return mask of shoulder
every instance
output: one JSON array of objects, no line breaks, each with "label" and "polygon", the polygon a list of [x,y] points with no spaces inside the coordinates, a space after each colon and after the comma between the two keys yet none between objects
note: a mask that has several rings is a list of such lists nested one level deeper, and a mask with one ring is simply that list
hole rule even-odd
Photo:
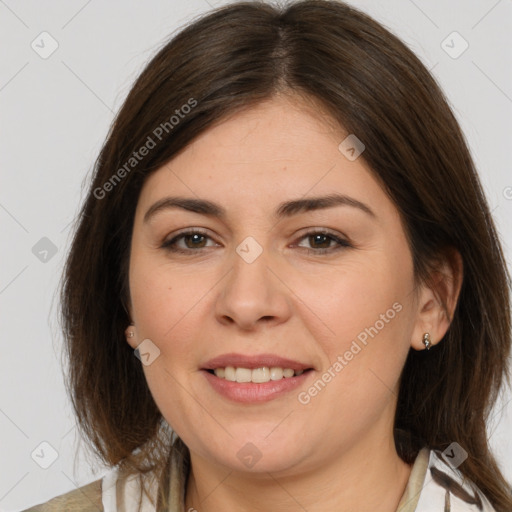
[{"label": "shoulder", "polygon": [[46,502],[27,509],[21,512],[103,512],[102,497],[102,479],[99,479],[69,492],[56,497]]},{"label": "shoulder", "polygon": [[495,512],[495,510],[482,492],[457,469],[456,460],[451,461],[449,455],[443,456],[444,451],[430,450],[428,467],[416,510],[418,512],[428,511],[475,512]]}]

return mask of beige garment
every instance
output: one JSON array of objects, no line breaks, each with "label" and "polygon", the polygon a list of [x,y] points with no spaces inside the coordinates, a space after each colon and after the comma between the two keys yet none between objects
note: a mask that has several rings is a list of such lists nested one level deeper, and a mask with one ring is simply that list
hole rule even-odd
[{"label": "beige garment", "polygon": [[418,454],[413,465],[406,488],[397,508],[397,512],[415,512],[428,467],[430,451],[426,448],[423,448]]},{"label": "beige garment", "polygon": [[103,511],[102,498],[102,478],[98,480],[67,493],[52,499],[44,504],[37,505],[22,512],[94,512]]},{"label": "beige garment", "polygon": [[[438,452],[423,448],[415,459],[407,485],[396,512],[495,512],[483,494],[471,487],[469,482],[464,479],[459,471],[449,466]],[[117,470],[114,468],[103,478],[53,499],[46,503],[28,509],[22,512],[117,512],[120,495],[117,483]],[[185,476],[182,465],[183,461],[176,456],[171,458],[170,497],[171,504],[167,512],[185,512],[184,496],[185,492]],[[133,479],[124,487],[122,499],[131,506],[131,510],[138,510],[133,496],[138,495],[140,488],[136,485],[137,479]],[[453,493],[454,486],[465,489],[469,495],[478,497],[483,508],[462,500]],[[444,475],[448,484],[432,477],[437,471]]]}]

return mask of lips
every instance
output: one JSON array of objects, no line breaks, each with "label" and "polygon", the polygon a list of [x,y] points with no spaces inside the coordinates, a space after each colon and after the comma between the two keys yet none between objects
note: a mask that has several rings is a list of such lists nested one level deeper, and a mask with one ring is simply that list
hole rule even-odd
[{"label": "lips", "polygon": [[202,370],[212,370],[229,367],[255,369],[265,367],[272,367],[289,368],[295,371],[314,369],[311,364],[304,363],[286,358],[273,354],[263,354],[250,356],[236,353],[229,353],[213,358],[202,365]]},{"label": "lips", "polygon": [[[249,403],[265,402],[287,395],[309,380],[314,373],[312,365],[271,354],[263,354],[250,356],[232,353],[216,357],[203,364],[201,369],[206,381],[218,394],[234,402]],[[266,372],[273,374],[270,379]],[[252,377],[248,376],[252,373]]]}]

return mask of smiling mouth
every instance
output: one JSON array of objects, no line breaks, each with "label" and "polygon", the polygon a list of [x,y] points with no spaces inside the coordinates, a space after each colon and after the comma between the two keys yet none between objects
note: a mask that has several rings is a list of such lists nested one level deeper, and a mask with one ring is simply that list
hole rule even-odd
[{"label": "smiling mouth", "polygon": [[279,381],[299,376],[313,369],[309,368],[302,370],[295,370],[290,368],[272,367],[247,368],[241,367],[227,366],[213,369],[206,369],[207,372],[223,380],[240,383],[254,383],[261,384],[273,381]]}]

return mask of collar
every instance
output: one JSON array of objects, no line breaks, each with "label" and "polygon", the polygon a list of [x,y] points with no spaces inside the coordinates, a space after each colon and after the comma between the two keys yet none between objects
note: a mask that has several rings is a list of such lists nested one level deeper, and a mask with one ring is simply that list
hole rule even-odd
[{"label": "collar", "polygon": [[[396,512],[496,512],[485,496],[455,468],[449,465],[443,458],[441,452],[430,450],[426,447],[420,450],[414,462],[408,482],[400,501]],[[140,478],[135,475],[128,478],[120,488],[117,469],[114,469],[102,478],[102,501],[105,512],[114,512],[121,510],[128,512],[155,512],[155,508],[146,497],[140,498]],[[188,461],[173,448],[170,455],[169,512],[185,512],[185,497],[188,467]],[[157,481],[152,479],[150,485],[156,497]]]}]

